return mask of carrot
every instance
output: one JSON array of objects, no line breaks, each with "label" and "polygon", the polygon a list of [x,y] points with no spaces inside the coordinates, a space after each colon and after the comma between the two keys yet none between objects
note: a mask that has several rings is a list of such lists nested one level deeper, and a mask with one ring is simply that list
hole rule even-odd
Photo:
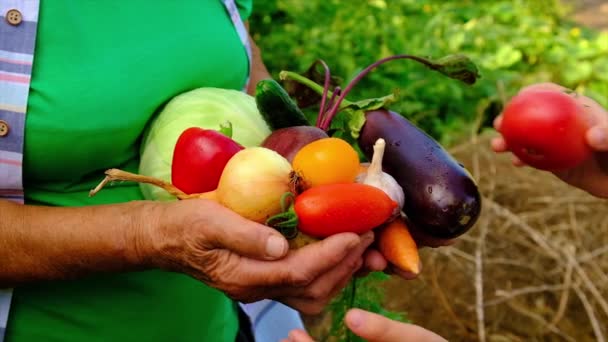
[{"label": "carrot", "polygon": [[420,273],[420,260],[417,246],[409,231],[404,219],[400,217],[379,228],[378,233],[378,242],[379,250],[384,257],[390,262],[402,270],[416,274]]}]

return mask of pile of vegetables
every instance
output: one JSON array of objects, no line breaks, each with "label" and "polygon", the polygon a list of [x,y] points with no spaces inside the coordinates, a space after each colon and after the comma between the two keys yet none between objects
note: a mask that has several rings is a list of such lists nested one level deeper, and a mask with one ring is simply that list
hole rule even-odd
[{"label": "pile of vegetables", "polygon": [[[346,100],[346,96],[356,83],[374,68],[390,60],[407,59],[419,62],[431,69],[471,85],[478,75],[476,67],[465,56],[453,55],[435,61],[409,55],[396,55],[377,61],[366,68],[341,90],[338,85],[331,90],[333,79],[324,61],[317,61],[305,76],[283,71],[280,76],[294,93],[290,95],[277,81],[270,79],[260,81],[257,85],[255,98],[240,92],[209,88],[199,89],[179,96],[172,100],[152,123],[142,145],[141,174],[135,174],[116,169],[107,170],[105,179],[89,194],[94,195],[109,182],[120,180],[140,182],[146,198],[159,200],[202,198],[215,201],[248,219],[274,227],[290,239],[293,248],[342,232],[364,233],[376,229],[379,251],[392,263],[404,270],[415,274],[419,272],[419,259],[416,246],[408,227],[414,227],[431,236],[442,239],[454,238],[464,233],[473,226],[480,212],[481,202],[476,184],[467,170],[433,139],[399,114],[389,110],[388,105],[395,99],[394,95],[354,102]],[[343,115],[350,135],[358,140],[356,146],[337,136],[332,136],[332,122],[339,112]],[[311,125],[299,107],[306,101],[319,104],[319,113],[315,125]],[[323,65],[322,86],[309,77],[315,65]],[[216,124],[200,124],[214,115]],[[150,190],[148,186],[166,191],[164,196]],[[251,134],[247,140],[238,134],[246,130]]]},{"label": "pile of vegetables", "polygon": [[[148,126],[141,143],[139,173],[175,183],[176,187],[185,187],[184,191],[204,192],[213,188],[215,181],[200,189],[191,188],[184,182],[192,182],[202,186],[208,176],[207,160],[196,159],[199,157],[206,158],[214,154],[196,152],[197,147],[209,149],[213,146],[218,148],[217,152],[221,153],[223,147],[216,145],[211,138],[204,135],[217,135],[217,132],[230,136],[243,147],[258,146],[270,133],[270,129],[258,112],[254,98],[240,91],[208,87],[195,89],[179,95],[170,100]],[[160,188],[142,182],[141,189],[144,197],[151,200],[170,201],[176,198]],[[183,147],[176,147],[177,140],[183,132],[191,128],[190,133],[182,136]],[[188,175],[175,174],[183,171],[193,173]],[[183,156],[173,156],[176,149]],[[187,151],[187,145],[191,145],[194,151]],[[194,177],[198,173],[207,177]],[[220,178],[216,173],[213,178]],[[205,129],[204,134],[200,129]]]}]

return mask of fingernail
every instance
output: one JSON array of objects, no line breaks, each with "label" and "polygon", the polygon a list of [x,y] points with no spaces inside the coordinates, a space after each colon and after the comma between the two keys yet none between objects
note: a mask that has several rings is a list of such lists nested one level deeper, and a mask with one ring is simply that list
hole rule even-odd
[{"label": "fingernail", "polygon": [[349,325],[354,328],[356,328],[362,326],[364,322],[365,318],[365,317],[364,313],[359,310],[354,309],[349,312],[347,317]]},{"label": "fingernail", "polygon": [[273,235],[272,235],[267,239],[266,251],[267,255],[271,257],[276,258],[283,256],[288,246],[286,242],[283,238]]},{"label": "fingernail", "polygon": [[363,242],[366,243],[371,243],[374,239],[374,233],[371,231],[369,231],[362,235]]},{"label": "fingernail", "polygon": [[359,239],[353,239],[349,240],[347,246],[346,244],[346,249],[349,250],[351,250],[358,246],[362,241],[362,239],[360,236]]},{"label": "fingernail", "polygon": [[608,149],[608,133],[607,135],[608,128],[599,126],[597,126],[590,129],[588,135],[588,139],[591,146],[597,149]]},{"label": "fingernail", "polygon": [[498,131],[500,131],[500,127],[502,122],[502,115],[498,115],[493,121],[493,127]]}]

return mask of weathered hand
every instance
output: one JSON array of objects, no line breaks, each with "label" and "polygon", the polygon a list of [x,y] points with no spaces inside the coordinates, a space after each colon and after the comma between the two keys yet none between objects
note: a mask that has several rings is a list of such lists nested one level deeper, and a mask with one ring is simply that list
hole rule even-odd
[{"label": "weathered hand", "polygon": [[[608,198],[608,112],[593,100],[587,97],[572,93],[576,100],[584,106],[587,119],[591,127],[586,134],[586,139],[589,146],[596,151],[593,157],[574,168],[554,173],[558,178],[571,185],[584,190],[595,196],[600,197]],[[509,147],[501,136],[493,139],[491,144],[494,151],[500,153],[509,151]],[[521,91],[537,89],[562,90],[567,90],[563,87],[552,83],[540,83],[522,89]],[[498,132],[500,132],[502,120],[502,115],[499,115],[494,122],[494,126]],[[524,166],[525,164],[515,156],[513,156],[513,164],[517,166]]]},{"label": "weathered hand", "polygon": [[288,243],[279,232],[271,228],[245,219],[215,202],[205,200],[192,199],[159,205],[158,215],[153,219],[141,244],[141,249],[153,265],[172,271],[184,273],[226,293],[230,298],[243,302],[251,302],[263,299],[272,299],[280,301],[306,314],[318,314],[337,292],[344,287],[363,263],[362,255],[373,240],[373,234],[369,233],[361,236],[350,233],[339,234],[296,250],[288,250]]}]

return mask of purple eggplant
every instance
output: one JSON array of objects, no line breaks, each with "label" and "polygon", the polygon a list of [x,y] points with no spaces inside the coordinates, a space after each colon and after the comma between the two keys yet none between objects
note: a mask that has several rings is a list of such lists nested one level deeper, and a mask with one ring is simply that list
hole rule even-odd
[{"label": "purple eggplant", "polygon": [[476,183],[468,171],[451,156],[437,141],[399,114],[388,110],[376,110],[366,112],[366,122],[361,130],[358,142],[363,152],[369,160],[372,156],[374,144],[379,137],[386,141],[386,146],[383,163],[383,168],[396,179],[405,192],[405,202],[403,210],[412,224],[430,236],[442,239],[454,238],[466,232],[474,225],[481,211],[481,197]]}]

